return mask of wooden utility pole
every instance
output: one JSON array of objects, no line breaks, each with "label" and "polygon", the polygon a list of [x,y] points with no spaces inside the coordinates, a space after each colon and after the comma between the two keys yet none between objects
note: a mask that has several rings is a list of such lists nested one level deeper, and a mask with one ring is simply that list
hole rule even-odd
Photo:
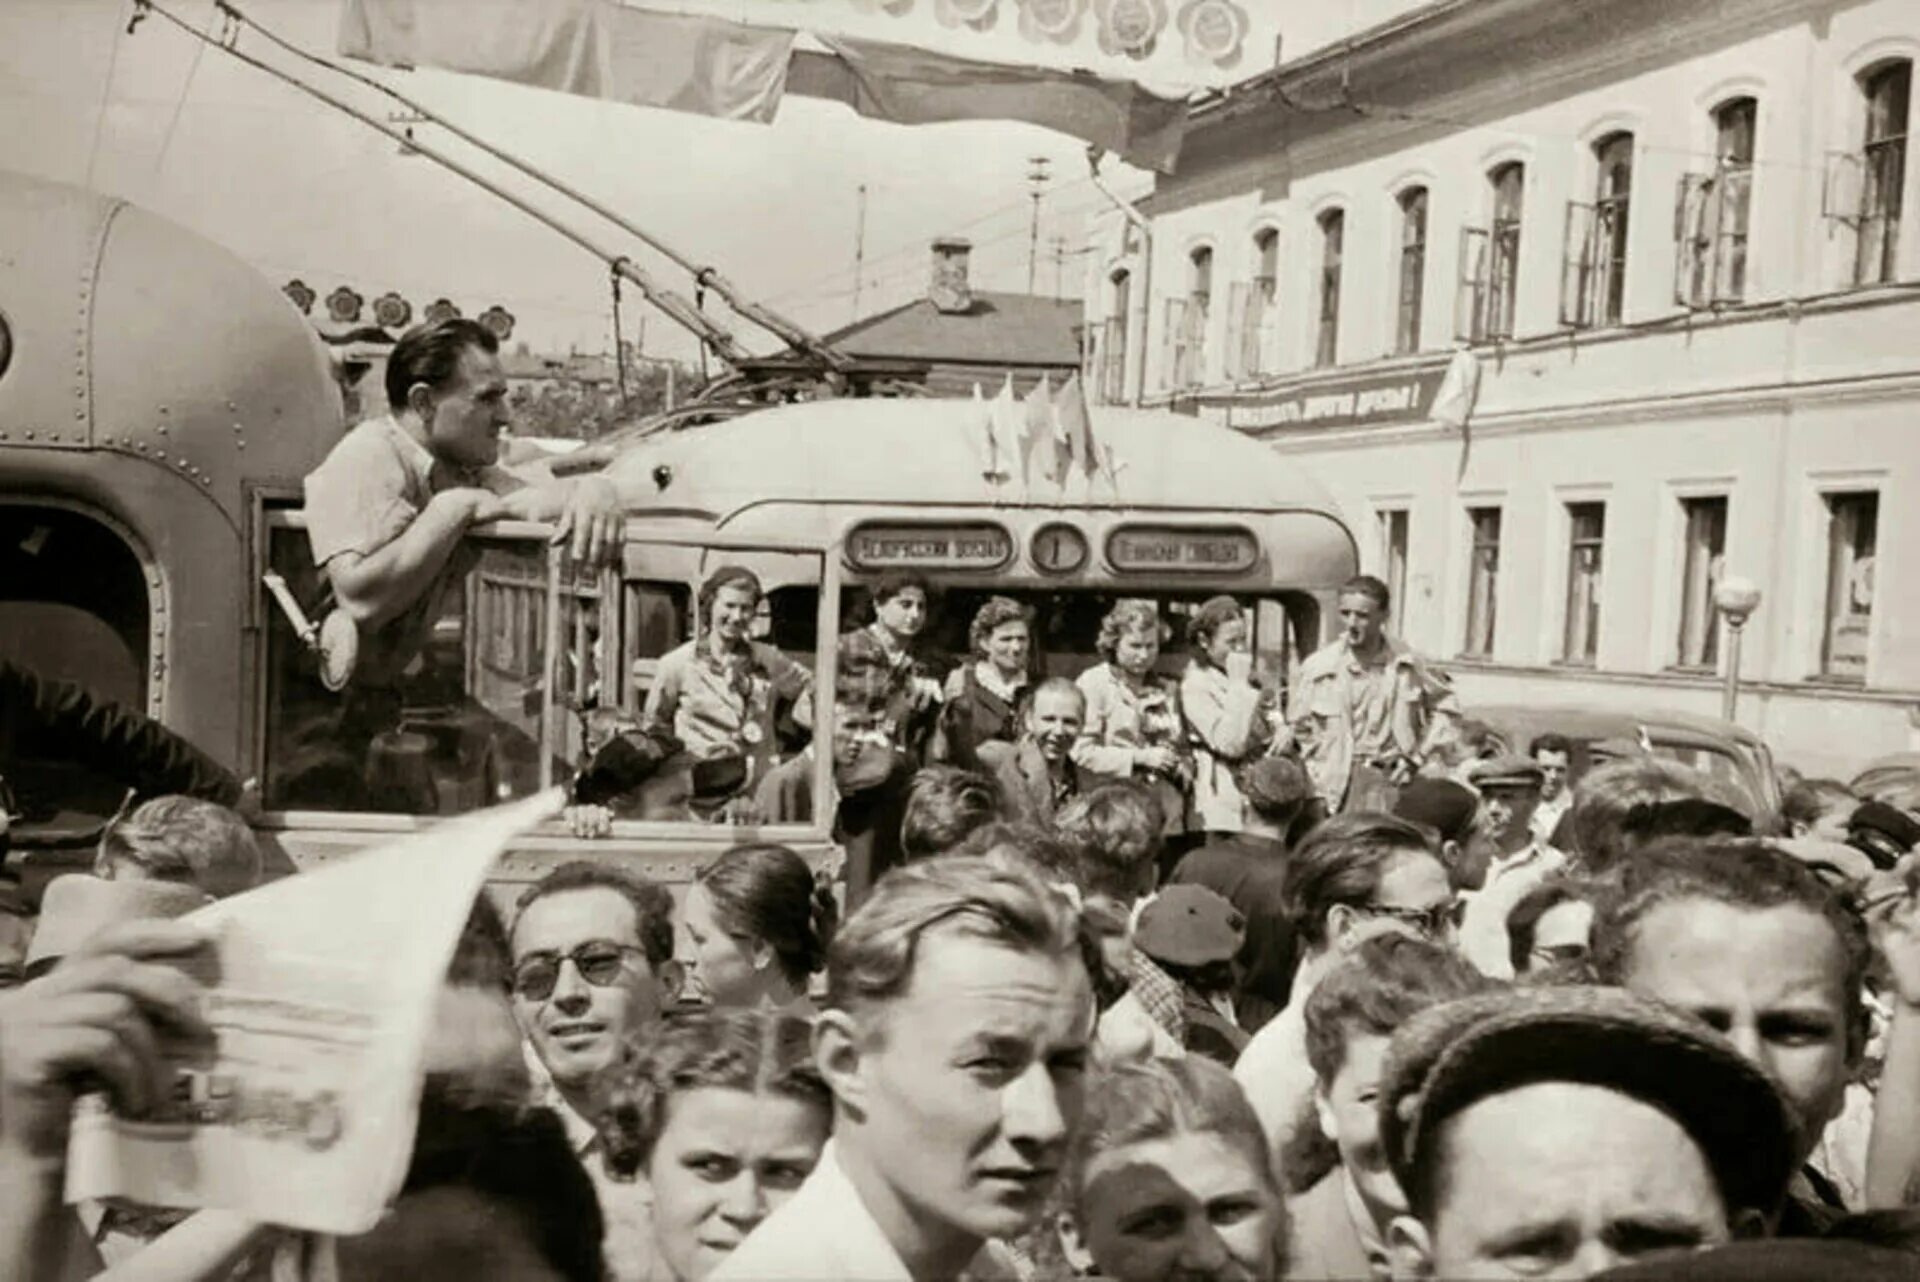
[{"label": "wooden utility pole", "polygon": [[1031,187],[1032,211],[1030,224],[1029,267],[1027,278],[1027,294],[1035,292],[1040,207],[1044,188],[1050,177],[1050,160],[1043,156],[1029,157],[1029,168],[1027,179]]},{"label": "wooden utility pole", "polygon": [[857,217],[852,314],[851,320],[858,321],[861,315],[860,304],[864,258],[864,245],[868,186],[863,183],[858,188],[858,213]]}]

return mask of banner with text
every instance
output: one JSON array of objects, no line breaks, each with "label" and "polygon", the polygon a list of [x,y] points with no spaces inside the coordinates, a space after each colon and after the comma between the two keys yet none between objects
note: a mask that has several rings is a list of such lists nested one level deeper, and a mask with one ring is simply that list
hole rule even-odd
[{"label": "banner with text", "polygon": [[1177,398],[1172,406],[1176,411],[1197,415],[1243,431],[1255,432],[1393,425],[1427,421],[1447,369],[1441,368],[1318,381],[1309,386],[1283,391],[1223,392]]}]

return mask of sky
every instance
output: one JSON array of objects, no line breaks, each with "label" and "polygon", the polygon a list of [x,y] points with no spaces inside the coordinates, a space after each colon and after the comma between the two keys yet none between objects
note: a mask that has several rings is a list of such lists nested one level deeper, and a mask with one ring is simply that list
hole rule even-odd
[{"label": "sky", "polygon": [[[298,275],[321,295],[346,282],[369,299],[394,288],[420,307],[444,295],[473,315],[498,302],[518,317],[515,339],[544,352],[611,350],[609,272],[599,259],[510,206],[360,124],[151,16],[128,36],[131,0],[5,0],[0,5],[0,168],[92,187],[168,216],[250,261],[277,286]],[[1088,181],[1083,143],[1033,126],[985,121],[911,128],[866,121],[839,105],[790,96],[770,127],[618,105],[435,71],[389,72],[353,64],[608,204],[691,258],[715,266],[745,293],[822,332],[919,296],[927,283],[929,240],[956,232],[973,240],[976,288],[1023,291],[1028,281],[1029,157],[1047,156],[1056,177],[1043,202],[1036,292],[1055,292],[1054,236],[1068,242],[1060,289],[1077,296],[1085,219],[1105,203]],[[339,0],[239,0],[250,17],[304,48],[332,56]],[[629,237],[481,157],[479,167],[685,292],[692,284]],[[692,340],[626,291],[625,334],[650,355],[690,356]],[[308,66],[301,73],[383,116],[395,104]],[[860,186],[867,186],[865,281],[856,314],[852,287]],[[213,0],[159,0],[199,29],[215,22]],[[1149,176],[1111,161],[1104,174],[1129,197],[1149,190]],[[768,351],[772,340],[742,327],[747,347]],[[241,47],[268,57],[271,52],[249,33]]]}]

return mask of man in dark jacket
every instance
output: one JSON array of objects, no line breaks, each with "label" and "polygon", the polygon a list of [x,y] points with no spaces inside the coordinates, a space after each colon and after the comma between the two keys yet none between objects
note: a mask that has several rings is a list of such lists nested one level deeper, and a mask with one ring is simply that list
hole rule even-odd
[{"label": "man in dark jacket", "polygon": [[1239,782],[1246,804],[1243,831],[1211,841],[1186,855],[1174,870],[1170,882],[1202,885],[1226,899],[1245,919],[1245,934],[1238,960],[1242,978],[1234,1006],[1241,1027],[1251,1034],[1287,1004],[1297,954],[1292,932],[1281,910],[1281,885],[1289,852],[1284,835],[1313,795],[1313,786],[1300,762],[1288,756],[1259,758],[1239,771]]}]

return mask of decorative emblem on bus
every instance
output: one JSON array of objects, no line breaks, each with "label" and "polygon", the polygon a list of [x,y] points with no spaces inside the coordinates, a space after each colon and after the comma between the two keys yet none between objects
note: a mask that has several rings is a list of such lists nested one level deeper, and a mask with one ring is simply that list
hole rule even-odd
[{"label": "decorative emblem on bus", "polygon": [[515,324],[515,317],[501,306],[496,304],[488,308],[478,319],[479,323],[493,333],[498,340],[505,342],[511,337]]},{"label": "decorative emblem on bus", "polygon": [[1211,63],[1223,69],[1237,63],[1248,33],[1249,21],[1246,11],[1233,0],[1188,0],[1178,16],[1178,26],[1185,39],[1185,52],[1190,61]]},{"label": "decorative emblem on bus", "polygon": [[308,314],[317,298],[315,291],[299,278],[291,279],[282,289],[303,315]]},{"label": "decorative emblem on bus", "polygon": [[329,318],[334,322],[344,324],[354,322],[360,318],[364,304],[364,298],[350,287],[343,284],[329,294],[326,301]]},{"label": "decorative emblem on bus", "polygon": [[1124,55],[1136,59],[1151,57],[1158,37],[1167,25],[1168,17],[1164,0],[1093,0],[1099,27],[1099,44],[1102,51],[1110,55]]},{"label": "decorative emblem on bus", "polygon": [[1070,44],[1078,37],[1082,18],[1089,0],[1018,0],[1020,7],[1020,30],[1030,39],[1037,37],[1063,44]]},{"label": "decorative emblem on bus", "polygon": [[443,296],[427,306],[423,318],[426,323],[437,323],[443,320],[461,317],[462,313],[458,307]]},{"label": "decorative emblem on bus", "polygon": [[396,292],[389,291],[373,303],[373,314],[376,322],[386,329],[404,329],[412,319],[412,305]]}]

